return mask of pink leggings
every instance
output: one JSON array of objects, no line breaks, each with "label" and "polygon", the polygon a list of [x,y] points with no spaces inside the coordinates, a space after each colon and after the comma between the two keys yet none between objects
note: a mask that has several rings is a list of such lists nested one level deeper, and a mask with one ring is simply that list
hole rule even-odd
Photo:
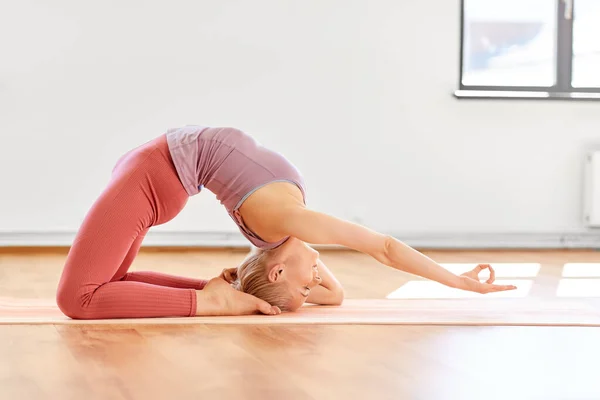
[{"label": "pink leggings", "polygon": [[136,318],[184,316],[194,316],[196,312],[196,290],[201,290],[207,281],[177,277],[151,272],[128,272],[150,227],[163,224],[173,219],[185,206],[189,197],[179,179],[168,149],[165,134],[127,153],[117,162],[108,185],[86,215],[70,249],[57,291],[57,304],[64,314],[74,319]]}]

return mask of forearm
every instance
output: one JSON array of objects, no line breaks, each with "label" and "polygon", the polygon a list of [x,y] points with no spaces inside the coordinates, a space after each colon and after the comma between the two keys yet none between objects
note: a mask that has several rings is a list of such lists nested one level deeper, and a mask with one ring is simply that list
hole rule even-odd
[{"label": "forearm", "polygon": [[335,277],[331,271],[327,268],[323,262],[319,259],[317,262],[317,268],[319,272],[319,275],[321,279],[320,285],[329,290],[335,292],[344,292],[341,284]]},{"label": "forearm", "polygon": [[396,239],[389,236],[386,240],[384,256],[382,261],[387,265],[400,270],[428,279],[435,281],[447,286],[455,288],[459,287],[460,277],[447,270],[428,257]]},{"label": "forearm", "polygon": [[203,279],[196,279],[192,278],[175,276],[162,273],[145,271],[128,272],[121,280],[126,281],[134,281],[175,288],[202,290],[208,281]]},{"label": "forearm", "polygon": [[312,288],[308,298],[307,302],[315,304],[328,305],[341,305],[344,298],[344,291],[341,284],[321,260],[318,260],[317,266],[321,280],[320,284],[317,286]]}]

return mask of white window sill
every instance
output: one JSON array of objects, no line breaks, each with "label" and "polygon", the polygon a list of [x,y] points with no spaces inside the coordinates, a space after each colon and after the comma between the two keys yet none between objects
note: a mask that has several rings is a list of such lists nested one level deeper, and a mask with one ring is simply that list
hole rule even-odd
[{"label": "white window sill", "polygon": [[533,91],[513,91],[491,90],[470,90],[457,90],[453,93],[455,97],[463,99],[527,99],[570,100],[600,100],[600,92],[555,92]]}]

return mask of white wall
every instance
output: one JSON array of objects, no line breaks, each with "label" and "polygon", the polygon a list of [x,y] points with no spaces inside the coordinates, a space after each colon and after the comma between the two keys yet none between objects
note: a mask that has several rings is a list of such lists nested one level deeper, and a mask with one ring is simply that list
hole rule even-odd
[{"label": "white wall", "polygon": [[[259,141],[283,152],[303,171],[309,185],[309,205],[402,237],[446,237],[520,234],[523,241],[531,234],[550,235],[553,241],[568,232],[574,235],[586,233],[581,209],[583,153],[599,141],[600,102],[456,100],[452,95],[457,86],[459,50],[459,2],[436,0],[432,2],[321,0],[194,1],[146,2],[130,0],[95,2],[21,0],[0,5],[0,169],[1,173],[0,228],[5,243],[44,242],[26,234],[62,234],[67,239],[78,228],[83,216],[107,182],[113,164],[122,153],[177,125],[200,124],[238,127],[255,135]],[[154,232],[238,232],[213,195],[205,193],[192,199],[182,214]]]}]

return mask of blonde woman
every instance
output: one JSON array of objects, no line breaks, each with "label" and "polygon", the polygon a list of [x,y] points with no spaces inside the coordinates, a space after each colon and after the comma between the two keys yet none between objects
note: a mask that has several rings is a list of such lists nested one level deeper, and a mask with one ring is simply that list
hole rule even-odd
[{"label": "blonde woman", "polygon": [[[277,314],[298,309],[305,302],[334,305],[342,303],[344,289],[320,260],[319,253],[306,243],[341,245],[367,254],[385,265],[459,289],[483,293],[516,289],[511,285],[494,285],[494,273],[489,265],[482,265],[462,275],[455,275],[422,254],[392,237],[308,208],[303,177],[294,165],[282,155],[262,146],[251,136],[237,129],[196,126],[188,126],[171,130],[125,154],[115,166],[109,183],[87,213],[70,249],[57,290],[57,304],[65,315],[75,319],[140,318],[207,315]],[[215,194],[241,232],[255,249],[238,268],[225,269],[221,275],[208,281],[149,272],[128,272],[149,229],[172,220],[185,206],[189,198],[205,189]],[[491,273],[489,281],[479,282],[478,272],[488,267]]]}]

